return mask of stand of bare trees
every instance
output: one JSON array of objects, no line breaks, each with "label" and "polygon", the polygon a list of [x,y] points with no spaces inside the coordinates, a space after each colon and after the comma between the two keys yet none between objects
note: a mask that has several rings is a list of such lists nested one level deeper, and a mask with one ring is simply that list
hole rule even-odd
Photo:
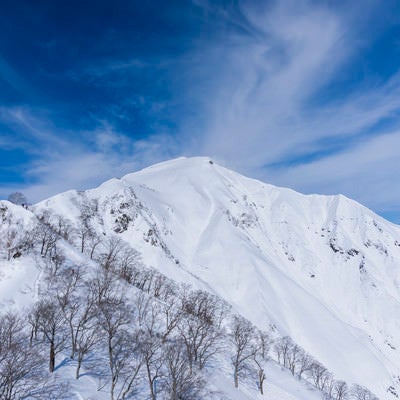
[{"label": "stand of bare trees", "polygon": [[340,380],[335,380],[333,375],[327,368],[317,361],[312,358],[306,351],[293,342],[288,336],[276,339],[273,349],[277,361],[299,379],[305,379],[317,389],[322,392],[323,398],[327,400],[379,400],[376,396],[367,389],[359,385],[348,386],[347,383]]}]

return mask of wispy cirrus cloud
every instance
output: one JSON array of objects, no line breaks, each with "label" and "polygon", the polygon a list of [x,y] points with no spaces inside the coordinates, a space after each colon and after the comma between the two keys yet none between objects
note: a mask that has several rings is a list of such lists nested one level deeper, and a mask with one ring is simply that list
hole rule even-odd
[{"label": "wispy cirrus cloud", "polygon": [[[273,180],[290,187],[297,186],[308,192],[314,192],[317,186],[319,193],[330,193],[334,190],[341,193],[346,193],[349,197],[353,198],[384,214],[392,213],[396,215],[399,211],[397,200],[400,196],[400,187],[397,183],[400,172],[399,154],[398,149],[400,145],[400,129],[391,132],[371,137],[366,140],[358,142],[341,151],[310,162],[278,169],[271,168],[266,171]],[[399,218],[395,216],[395,221],[400,222]]]},{"label": "wispy cirrus cloud", "polygon": [[[199,77],[205,82],[196,93],[203,112],[196,143],[204,154],[211,154],[229,166],[279,185],[286,185],[305,192],[344,193],[379,211],[396,208],[400,216],[399,193],[391,188],[399,185],[400,175],[392,172],[398,170],[392,145],[397,146],[399,141],[392,130],[400,124],[400,72],[383,76],[366,76],[343,84],[352,63],[358,62],[368,42],[364,37],[366,26],[373,21],[373,12],[381,12],[374,2],[364,3],[368,13],[361,20],[357,8],[333,8],[326,3],[280,1],[264,6],[246,1],[233,10],[224,9],[223,16],[242,28],[239,33],[224,35],[195,54],[197,64],[204,56],[204,62]],[[194,122],[188,119],[181,125],[194,126]],[[340,90],[334,85],[343,86]],[[376,191],[382,192],[378,197]]]},{"label": "wispy cirrus cloud", "polygon": [[[239,1],[232,2],[197,0],[182,7],[168,7],[157,16],[135,9],[133,15],[148,16],[152,22],[135,19],[138,31],[124,30],[123,25],[108,27],[87,50],[89,56],[69,59],[68,68],[51,72],[52,82],[63,81],[61,93],[66,92],[66,103],[57,104],[5,106],[0,110],[0,122],[6,127],[3,142],[14,137],[22,150],[31,156],[24,166],[26,181],[25,190],[36,200],[65,189],[93,186],[112,176],[118,176],[154,162],[181,155],[209,155],[229,167],[278,185],[286,185],[304,192],[344,193],[379,211],[392,210],[400,215],[400,193],[392,188],[399,186],[395,154],[400,126],[400,75],[395,50],[389,55],[380,51],[379,38],[399,23],[391,10],[394,3],[390,0],[384,5],[374,0],[336,3],[307,0]],[[24,87],[23,82],[11,76],[16,86]],[[57,40],[54,49],[69,41]],[[382,56],[390,60],[380,68]],[[73,39],[79,44],[80,35],[76,34]],[[119,17],[123,22],[125,11]]]},{"label": "wispy cirrus cloud", "polygon": [[321,107],[308,105],[323,86],[329,84],[331,78],[352,54],[352,48],[356,40],[345,27],[340,15],[326,7],[320,7],[302,2],[281,1],[270,7],[262,8],[246,3],[241,10],[242,26],[247,27],[246,34],[224,37],[207,51],[205,65],[201,72],[204,76],[208,67],[207,79],[213,84],[207,86],[202,98],[204,115],[204,133],[202,140],[204,151],[214,153],[230,162],[236,160],[252,158],[254,166],[276,161],[290,149],[297,148],[299,144],[318,138],[326,132],[305,131],[306,126],[312,125],[316,110],[320,115],[324,111]]},{"label": "wispy cirrus cloud", "polygon": [[[23,190],[30,200],[34,202],[69,189],[83,189],[95,186],[112,177],[118,177],[160,160],[169,152],[173,153],[174,142],[166,135],[151,136],[141,140],[133,140],[126,136],[115,131],[111,125],[103,121],[99,121],[99,125],[95,129],[78,132],[71,132],[56,128],[51,121],[33,116],[32,111],[26,108],[10,109],[2,108],[0,115],[0,121],[6,122],[14,128],[14,133],[28,136],[29,140],[22,140],[17,147],[33,157],[19,167],[25,170],[25,183],[2,185],[0,189],[0,196],[5,197],[14,190]],[[11,144],[12,139],[11,135],[7,140]]]}]

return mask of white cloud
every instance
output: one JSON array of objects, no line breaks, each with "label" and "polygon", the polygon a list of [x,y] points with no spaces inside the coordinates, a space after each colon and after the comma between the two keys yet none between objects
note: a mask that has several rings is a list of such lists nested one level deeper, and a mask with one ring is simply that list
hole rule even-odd
[{"label": "white cloud", "polygon": [[[257,176],[279,185],[285,185],[308,192],[343,193],[380,211],[395,207],[400,212],[400,192],[394,187],[400,187],[400,176],[396,151],[399,143],[397,134],[387,134],[383,123],[391,120],[396,125],[396,115],[400,109],[400,73],[386,80],[363,81],[348,87],[341,98],[318,97],[356,59],[368,40],[360,36],[370,19],[360,19],[356,9],[334,8],[316,2],[282,0],[271,6],[255,7],[254,3],[243,2],[239,13],[226,8],[220,13],[243,29],[241,34],[222,35],[210,46],[209,42],[193,58],[197,64],[202,61],[201,73],[194,68],[194,80],[198,72],[200,90],[191,95],[201,98],[203,107],[199,125],[204,133],[199,133],[194,147],[198,149],[200,144],[201,152],[223,160],[225,164],[253,176]],[[319,154],[318,161],[309,162],[308,155]],[[374,4],[366,3],[365,7],[370,13],[374,12]],[[197,125],[192,121],[185,121],[189,128]],[[291,167],[291,160],[297,160],[296,167]],[[216,10],[207,5],[212,12]]]},{"label": "white cloud", "polygon": [[121,176],[148,165],[171,157],[175,151],[175,142],[165,135],[157,135],[138,141],[134,141],[126,136],[119,133],[107,122],[101,121],[98,127],[91,131],[71,132],[60,130],[54,127],[50,120],[43,118],[33,117],[32,111],[26,108],[9,109],[3,108],[0,113],[0,118],[18,131],[22,129],[30,140],[24,142],[23,150],[34,156],[34,160],[25,165],[26,170],[25,177],[28,183],[19,186],[13,185],[0,187],[0,196],[6,198],[10,192],[17,190],[24,192],[30,201],[35,202],[69,189],[86,189],[97,185],[108,179]]},{"label": "white cloud", "polygon": [[[364,1],[356,7],[300,0],[281,0],[270,3],[242,1],[221,7],[205,0],[195,0],[196,5],[205,10],[204,16],[212,22],[219,21],[217,31],[194,39],[192,48],[178,58],[162,57],[147,59],[113,60],[75,72],[74,79],[88,79],[93,83],[110,87],[129,87],[129,81],[150,69],[156,78],[163,73],[161,81],[169,79],[170,100],[147,97],[148,93],[128,93],[124,103],[110,106],[111,115],[119,120],[128,119],[126,103],[132,102],[150,118],[152,132],[162,129],[165,115],[176,124],[179,133],[173,136],[165,134],[160,130],[159,134],[136,141],[118,132],[108,120],[100,120],[93,130],[81,132],[82,142],[68,140],[68,133],[56,129],[44,115],[35,118],[26,108],[0,109],[0,118],[34,138],[43,154],[31,168],[29,176],[38,183],[25,189],[35,200],[65,189],[90,187],[112,176],[118,176],[154,162],[180,155],[210,155],[225,165],[252,176],[307,192],[343,193],[378,210],[400,210],[400,176],[396,152],[399,142],[397,113],[400,109],[400,72],[385,80],[370,81],[366,78],[344,88],[342,97],[320,96],[357,58],[369,41],[365,33],[378,2]],[[318,160],[310,161],[309,154],[318,154]],[[391,132],[384,124],[390,120],[392,124]]]},{"label": "white cloud", "polygon": [[344,193],[352,198],[357,199],[369,207],[382,211],[399,211],[399,203],[395,200],[400,198],[400,187],[397,183],[400,175],[400,166],[398,149],[400,148],[400,130],[370,138],[344,151],[307,164],[294,166],[279,170],[270,169],[266,175],[272,180],[308,193],[315,192],[316,187],[320,193]]}]

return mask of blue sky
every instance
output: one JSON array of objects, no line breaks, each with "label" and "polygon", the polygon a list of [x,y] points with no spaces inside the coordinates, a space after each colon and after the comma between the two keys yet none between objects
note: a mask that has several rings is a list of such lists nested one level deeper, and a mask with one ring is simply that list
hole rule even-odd
[{"label": "blue sky", "polygon": [[0,16],[0,197],[6,198],[11,191],[23,191],[33,203],[63,190],[90,188],[109,178],[125,174],[159,161],[179,156],[208,155],[226,166],[253,177],[307,193],[344,194],[362,203],[395,222],[400,222],[400,2],[392,0],[326,1],[285,0],[269,1],[152,1],[148,2],[50,1],[3,1]]}]

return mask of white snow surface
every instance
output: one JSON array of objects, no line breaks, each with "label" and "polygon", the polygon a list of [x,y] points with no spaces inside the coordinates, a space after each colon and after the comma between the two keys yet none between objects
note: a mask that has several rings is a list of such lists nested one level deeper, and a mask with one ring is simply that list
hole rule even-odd
[{"label": "white snow surface", "polygon": [[[172,279],[190,283],[195,287],[208,290],[220,296],[262,330],[274,325],[282,335],[289,335],[340,379],[367,387],[382,399],[395,399],[386,390],[392,385],[400,392],[396,382],[400,369],[400,227],[387,221],[356,202],[342,196],[305,195],[248,178],[217,165],[208,158],[198,157],[171,160],[102,184],[97,188],[83,192],[70,191],[57,195],[34,206],[33,212],[38,213],[46,209],[77,224],[80,205],[93,199],[97,200],[99,217],[96,229],[107,234],[115,232],[140,252],[145,264],[153,266]],[[321,398],[275,366],[271,370],[270,390],[264,398],[274,400]],[[5,278],[0,277],[0,298],[2,308],[12,296],[6,278],[15,273],[22,289],[26,278],[33,286],[36,270],[20,279],[16,272],[19,261],[27,269],[27,261],[13,260]],[[225,388],[228,398],[244,400],[257,398],[257,390],[243,389],[235,392],[226,374],[215,376],[217,387]],[[122,215],[128,216],[128,223],[123,229],[118,221]]]}]

